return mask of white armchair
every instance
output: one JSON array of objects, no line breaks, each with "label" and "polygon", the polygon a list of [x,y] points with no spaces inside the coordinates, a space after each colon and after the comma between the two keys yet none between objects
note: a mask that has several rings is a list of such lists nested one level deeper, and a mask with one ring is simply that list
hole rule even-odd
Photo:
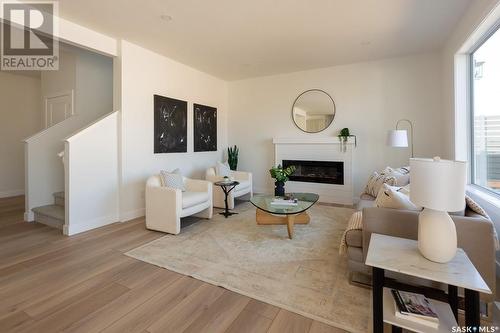
[{"label": "white armchair", "polygon": [[186,191],[182,192],[181,190],[162,186],[160,176],[156,175],[149,178],[146,185],[146,228],[173,234],[180,234],[180,218],[193,215],[198,217],[210,219],[213,213],[212,194],[212,183],[207,181],[184,178]]},{"label": "white armchair", "polygon": [[[234,199],[239,197],[246,196],[250,199],[253,195],[252,173],[240,171],[231,171],[231,175],[234,179],[240,183],[228,194],[228,209],[234,209]],[[225,194],[220,186],[213,186],[213,203],[214,207],[221,208],[225,208],[224,198],[225,200]],[[213,167],[206,170],[206,180],[212,183],[223,180],[223,177],[216,174],[216,169],[217,168]]]}]

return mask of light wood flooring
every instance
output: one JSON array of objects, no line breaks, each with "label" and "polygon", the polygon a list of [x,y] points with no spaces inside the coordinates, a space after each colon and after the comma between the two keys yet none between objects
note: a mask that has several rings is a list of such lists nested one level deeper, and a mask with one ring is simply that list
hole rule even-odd
[{"label": "light wood flooring", "polygon": [[339,333],[343,331],[296,314],[203,282],[127,257],[122,253],[163,236],[159,233],[146,230],[143,218],[124,223],[118,223],[72,237],[62,236],[61,231],[40,224],[23,222],[24,197],[0,199],[0,332],[120,332],[281,332]]}]

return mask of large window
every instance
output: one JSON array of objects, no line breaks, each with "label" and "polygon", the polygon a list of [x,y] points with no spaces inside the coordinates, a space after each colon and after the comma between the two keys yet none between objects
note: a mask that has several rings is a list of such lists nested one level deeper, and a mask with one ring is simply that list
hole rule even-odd
[{"label": "large window", "polygon": [[500,194],[500,30],[497,30],[480,46],[473,52],[471,57],[472,75],[472,111],[471,118],[472,122],[471,126],[472,134],[472,149],[471,153],[472,161],[472,183]]}]

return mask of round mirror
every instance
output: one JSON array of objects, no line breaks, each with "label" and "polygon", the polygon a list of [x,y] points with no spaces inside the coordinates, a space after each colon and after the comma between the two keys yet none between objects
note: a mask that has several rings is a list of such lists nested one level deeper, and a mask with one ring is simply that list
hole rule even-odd
[{"label": "round mirror", "polygon": [[294,102],[292,109],[292,117],[297,127],[303,131],[310,133],[315,133],[323,131],[332,123],[335,116],[335,103],[331,96],[327,93],[318,89],[312,89],[304,92],[299,95]]}]

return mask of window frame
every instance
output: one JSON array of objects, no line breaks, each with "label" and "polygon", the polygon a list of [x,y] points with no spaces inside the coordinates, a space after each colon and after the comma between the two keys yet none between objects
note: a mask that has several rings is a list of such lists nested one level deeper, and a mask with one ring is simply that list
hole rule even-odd
[{"label": "window frame", "polygon": [[468,142],[469,145],[468,152],[470,168],[468,177],[470,185],[474,186],[477,190],[483,191],[499,199],[500,199],[500,194],[487,187],[482,186],[475,183],[475,167],[474,146],[475,142],[474,139],[475,135],[474,128],[474,53],[482,46],[496,33],[500,33],[500,20],[494,25],[493,25],[469,51],[467,56],[468,74],[467,82],[468,86],[468,93],[469,97],[468,100],[468,130],[470,134]]}]

